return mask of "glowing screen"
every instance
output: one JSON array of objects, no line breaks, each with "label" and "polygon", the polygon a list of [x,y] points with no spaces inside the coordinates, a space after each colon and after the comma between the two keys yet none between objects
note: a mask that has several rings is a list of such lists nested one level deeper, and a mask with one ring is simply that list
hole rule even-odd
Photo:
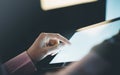
[{"label": "glowing screen", "polygon": [[66,46],[61,49],[60,51],[53,59],[50,63],[50,64],[55,63],[69,62],[81,60],[86,54],[88,54],[92,47],[100,43],[109,38],[110,38],[119,32],[120,28],[120,20],[118,21],[117,21],[110,23],[98,26],[84,30],[77,32],[73,35],[69,41],[71,42],[71,45],[70,46]]},{"label": "glowing screen", "polygon": [[120,17],[120,0],[107,0],[106,5],[106,20],[113,19],[113,18]]}]

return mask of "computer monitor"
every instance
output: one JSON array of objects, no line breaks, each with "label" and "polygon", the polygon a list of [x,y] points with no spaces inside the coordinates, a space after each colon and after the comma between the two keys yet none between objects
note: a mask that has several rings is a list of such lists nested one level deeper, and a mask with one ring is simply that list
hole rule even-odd
[{"label": "computer monitor", "polygon": [[120,8],[119,3],[120,5],[120,0],[106,0],[106,18],[105,16],[106,20],[107,20],[115,18],[120,17]]}]

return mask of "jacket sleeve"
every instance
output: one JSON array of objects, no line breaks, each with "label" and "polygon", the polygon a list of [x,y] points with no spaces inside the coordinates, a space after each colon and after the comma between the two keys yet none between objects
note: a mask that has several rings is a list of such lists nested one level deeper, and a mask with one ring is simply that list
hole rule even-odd
[{"label": "jacket sleeve", "polygon": [[4,64],[3,66],[0,62],[0,75],[9,75],[4,66]]},{"label": "jacket sleeve", "polygon": [[37,70],[35,66],[29,56],[26,51],[17,56],[13,58],[5,63],[4,64],[5,67],[9,74],[14,75],[29,75],[36,71]]}]

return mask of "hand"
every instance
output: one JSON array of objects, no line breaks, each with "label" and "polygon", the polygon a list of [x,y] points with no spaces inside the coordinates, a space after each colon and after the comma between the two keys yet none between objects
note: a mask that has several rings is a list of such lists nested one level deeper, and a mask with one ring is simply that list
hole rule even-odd
[{"label": "hand", "polygon": [[55,50],[59,47],[60,44],[62,44],[62,46],[68,44],[70,44],[70,42],[65,38],[59,34],[53,33],[41,33],[38,37],[34,42],[32,45],[27,51],[28,54],[34,62],[40,61],[42,59],[46,56],[48,55],[55,54]]}]

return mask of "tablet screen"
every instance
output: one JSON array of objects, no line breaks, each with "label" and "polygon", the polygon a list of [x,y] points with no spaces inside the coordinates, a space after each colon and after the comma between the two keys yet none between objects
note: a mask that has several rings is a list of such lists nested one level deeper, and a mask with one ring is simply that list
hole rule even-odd
[{"label": "tablet screen", "polygon": [[96,23],[96,26],[85,28],[87,29],[81,28],[84,30],[81,30],[75,33],[74,34],[69,41],[71,42],[71,45],[70,46],[66,46],[61,49],[60,51],[53,59],[50,63],[51,64],[58,63],[69,62],[78,61],[80,60],[90,52],[91,48],[107,39],[108,39],[115,35],[119,32],[120,28],[120,20],[118,20],[113,22],[102,24],[104,25],[98,25],[98,27]]}]

